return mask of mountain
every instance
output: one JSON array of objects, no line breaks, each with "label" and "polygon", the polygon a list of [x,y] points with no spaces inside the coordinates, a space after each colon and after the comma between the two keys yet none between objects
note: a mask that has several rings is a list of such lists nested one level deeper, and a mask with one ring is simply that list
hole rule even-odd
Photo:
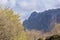
[{"label": "mountain", "polygon": [[55,9],[47,10],[43,12],[39,12],[39,13],[35,11],[33,12],[32,13],[28,19],[23,22],[23,25],[25,29],[32,30],[32,29],[36,30],[40,30],[44,32],[46,32],[50,31],[54,28],[55,24],[56,23],[60,23],[60,9],[58,8],[59,9]]}]

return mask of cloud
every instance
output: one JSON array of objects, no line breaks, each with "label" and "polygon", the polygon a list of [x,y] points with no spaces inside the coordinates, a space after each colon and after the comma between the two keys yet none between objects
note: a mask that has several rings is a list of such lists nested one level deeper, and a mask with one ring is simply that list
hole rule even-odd
[{"label": "cloud", "polygon": [[21,2],[19,2],[19,4],[21,8],[30,10],[31,9],[35,10],[36,8],[38,10],[40,6],[40,9],[45,8],[43,9],[55,8],[56,6],[56,5],[60,4],[60,0],[27,0],[29,1],[25,0]]},{"label": "cloud", "polygon": [[8,2],[8,0],[0,0],[0,4],[3,5],[7,4]]},{"label": "cloud", "polygon": [[58,1],[59,4],[60,2],[60,0],[56,0]]},{"label": "cloud", "polygon": [[30,16],[31,12],[36,10],[37,11],[41,11],[39,12],[44,11],[49,9],[60,8],[60,0],[0,0],[0,4],[4,6],[2,7],[9,7],[13,9],[15,11],[16,9],[16,12],[20,15],[22,20],[24,20]]},{"label": "cloud", "polygon": [[0,5],[3,7],[8,7],[13,8],[16,4],[16,0],[0,0]]},{"label": "cloud", "polygon": [[[9,1],[8,5],[12,8],[15,7],[16,3],[16,0],[9,0],[8,3]],[[9,5],[9,4],[10,4],[11,5]]]},{"label": "cloud", "polygon": [[[16,3],[19,5],[20,9],[21,10],[17,10],[21,13],[21,15],[22,20],[26,19],[30,16],[31,12],[36,10],[37,11],[41,11],[39,12],[44,11],[50,9],[54,9],[60,7],[60,0],[20,0]],[[21,11],[22,11],[23,12],[21,12]]]},{"label": "cloud", "polygon": [[45,9],[52,9],[56,8],[56,4],[57,5],[60,3],[56,0],[46,0],[41,2],[45,3],[44,4]]},{"label": "cloud", "polygon": [[27,1],[25,0],[21,2],[18,2],[19,6],[22,8],[27,10],[28,8],[28,10],[33,9],[35,9],[37,4],[36,5],[37,0],[29,0]]}]

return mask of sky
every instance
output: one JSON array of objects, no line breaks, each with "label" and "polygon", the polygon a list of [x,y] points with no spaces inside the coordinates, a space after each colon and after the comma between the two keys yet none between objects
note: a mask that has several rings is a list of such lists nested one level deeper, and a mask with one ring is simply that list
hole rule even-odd
[{"label": "sky", "polygon": [[0,0],[0,6],[4,7],[2,8],[7,8],[8,7],[12,9],[12,10],[18,14],[19,14],[20,18],[21,18],[21,22],[22,22],[27,19],[28,19],[31,14],[33,11],[42,12],[46,10],[53,9],[60,8],[60,0]]}]

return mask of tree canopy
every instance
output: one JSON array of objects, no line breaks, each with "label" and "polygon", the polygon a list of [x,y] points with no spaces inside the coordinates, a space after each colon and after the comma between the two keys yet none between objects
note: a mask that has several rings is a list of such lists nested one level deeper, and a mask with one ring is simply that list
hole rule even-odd
[{"label": "tree canopy", "polygon": [[[20,18],[19,18],[20,16],[16,15],[12,9],[6,8],[6,9],[2,9],[0,8],[0,40],[20,40],[21,37],[24,39],[23,37],[24,37],[25,33],[23,32],[23,27],[20,21]],[[21,36],[21,35],[23,35]],[[27,38],[25,37],[25,38]],[[23,33],[23,34],[22,34]],[[22,37],[23,36],[23,37]],[[22,40],[22,39],[21,40]]]}]

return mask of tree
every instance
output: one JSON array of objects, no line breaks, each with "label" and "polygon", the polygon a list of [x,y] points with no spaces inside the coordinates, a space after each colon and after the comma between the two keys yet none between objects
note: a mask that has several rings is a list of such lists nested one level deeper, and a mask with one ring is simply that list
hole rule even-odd
[{"label": "tree", "polygon": [[[21,31],[23,31],[23,27],[21,23],[18,15],[14,14],[13,10],[8,8],[4,9],[1,9],[0,7],[0,40],[19,40],[19,37],[20,39],[23,32]],[[24,33],[23,37],[25,35]]]}]

